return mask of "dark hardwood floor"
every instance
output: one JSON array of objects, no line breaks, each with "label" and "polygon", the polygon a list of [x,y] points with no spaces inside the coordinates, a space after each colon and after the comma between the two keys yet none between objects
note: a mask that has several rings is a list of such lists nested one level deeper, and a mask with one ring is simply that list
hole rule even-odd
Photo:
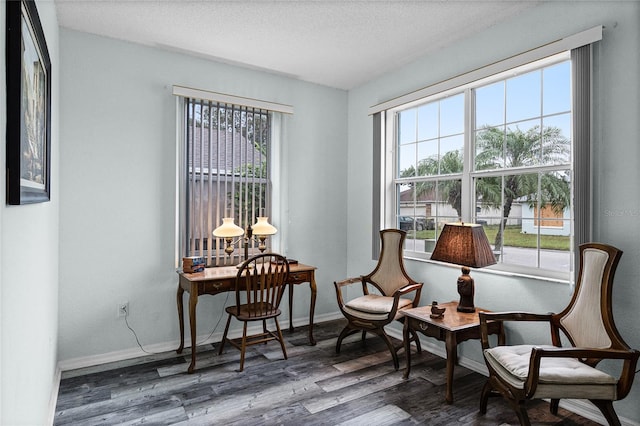
[{"label": "dark hardwood floor", "polygon": [[[444,403],[445,360],[427,352],[414,356],[411,377],[407,380],[402,379],[404,361],[399,371],[394,370],[386,346],[378,337],[370,336],[363,345],[358,335],[345,339],[340,355],[335,353],[335,341],[345,322],[333,321],[315,325],[315,336],[318,342],[316,346],[309,346],[306,328],[302,327],[291,333],[284,331],[289,359],[284,361],[277,341],[251,347],[248,352],[244,371],[238,374],[239,352],[232,347],[225,347],[225,354],[218,356],[212,345],[198,346],[198,365],[195,374],[186,374],[190,352],[180,355],[170,352],[94,367],[64,372],[60,387],[55,419],[55,425],[172,424],[203,425],[414,425],[517,425],[516,416],[501,398],[491,399],[487,415],[481,416],[478,411],[479,395],[486,377],[462,367],[457,367],[454,386],[454,405]],[[591,421],[562,409],[557,417],[550,414],[547,403],[540,401],[529,405],[529,412],[533,425],[597,425]]]}]

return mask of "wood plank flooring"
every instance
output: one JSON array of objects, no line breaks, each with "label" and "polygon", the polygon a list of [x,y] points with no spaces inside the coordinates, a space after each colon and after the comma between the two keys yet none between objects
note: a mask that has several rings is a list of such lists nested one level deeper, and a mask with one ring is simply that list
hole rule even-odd
[{"label": "wood plank flooring", "polygon": [[[479,396],[486,377],[462,367],[456,367],[454,387],[454,405],[444,403],[445,360],[425,351],[412,357],[412,371],[409,380],[403,380],[404,357],[401,352],[401,369],[397,372],[393,368],[390,355],[381,339],[371,336],[362,344],[358,335],[345,339],[340,355],[335,353],[336,338],[345,323],[341,320],[317,324],[314,329],[317,345],[309,347],[306,328],[302,327],[291,333],[284,331],[289,359],[284,361],[277,341],[251,347],[247,353],[244,372],[239,373],[239,351],[229,346],[220,357],[212,345],[198,347],[198,364],[195,374],[186,374],[190,354],[188,350],[181,355],[170,352],[94,367],[64,372],[61,380],[54,425],[134,425],[141,424],[164,425],[367,425],[517,425],[516,416],[501,398],[490,399],[488,413],[482,417],[478,412]],[[540,401],[529,405],[529,412],[533,425],[597,425],[591,421],[562,409],[557,417],[550,414],[547,403]]]}]

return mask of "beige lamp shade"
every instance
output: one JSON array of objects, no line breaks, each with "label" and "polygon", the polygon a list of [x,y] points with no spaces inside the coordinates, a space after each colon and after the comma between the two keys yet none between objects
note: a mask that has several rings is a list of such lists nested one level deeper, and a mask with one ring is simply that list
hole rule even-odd
[{"label": "beige lamp shade", "polygon": [[220,238],[229,238],[238,237],[244,235],[245,231],[234,223],[234,219],[231,217],[222,218],[223,224],[213,230],[213,236]]},{"label": "beige lamp shade", "polygon": [[258,217],[256,224],[252,225],[252,229],[253,235],[260,236],[272,235],[276,233],[277,229],[272,225],[268,221],[268,217]]},{"label": "beige lamp shade", "polygon": [[478,224],[454,223],[445,224],[430,259],[473,268],[480,268],[491,265],[496,264],[496,260],[485,233],[482,226]]}]

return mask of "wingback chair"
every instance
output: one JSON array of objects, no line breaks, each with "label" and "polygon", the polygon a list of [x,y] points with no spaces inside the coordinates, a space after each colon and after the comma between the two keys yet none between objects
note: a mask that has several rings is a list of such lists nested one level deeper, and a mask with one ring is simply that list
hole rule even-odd
[{"label": "wingback chair", "polygon": [[[600,410],[610,425],[621,425],[611,402],[625,398],[631,388],[640,351],[629,348],[616,329],[612,311],[612,287],[614,276],[622,251],[608,245],[596,243],[580,245],[580,267],[574,293],[568,306],[559,314],[538,314],[517,312],[503,313],[480,313],[481,339],[485,361],[490,374],[481,395],[480,412],[486,413],[489,396],[500,394],[507,400],[516,412],[521,425],[530,425],[525,403],[528,399],[549,399],[551,413],[557,414],[560,398],[588,399]],[[550,324],[552,345],[522,345],[489,347],[487,325],[488,321],[542,321]],[[594,367],[603,359],[612,359],[621,364],[620,376],[616,378]],[[564,334],[571,347],[561,348],[560,330]]]},{"label": "wingback chair", "polygon": [[[409,277],[404,268],[403,261],[403,246],[406,232],[398,229],[388,229],[380,231],[382,245],[379,259],[376,267],[371,273],[355,278],[350,278],[334,283],[339,307],[348,322],[340,334],[336,344],[336,353],[340,353],[341,344],[344,338],[361,330],[363,342],[368,331],[382,338],[391,352],[395,369],[399,368],[397,352],[402,346],[395,347],[389,337],[385,332],[384,327],[395,320],[404,321],[404,316],[399,312],[403,309],[417,307],[420,300],[421,291],[423,284],[415,281]],[[362,295],[346,302],[343,293],[344,287],[360,282],[362,289]],[[417,351],[421,351],[420,343],[416,334],[412,332],[411,341],[416,342]],[[411,294],[412,298],[402,297]]]}]

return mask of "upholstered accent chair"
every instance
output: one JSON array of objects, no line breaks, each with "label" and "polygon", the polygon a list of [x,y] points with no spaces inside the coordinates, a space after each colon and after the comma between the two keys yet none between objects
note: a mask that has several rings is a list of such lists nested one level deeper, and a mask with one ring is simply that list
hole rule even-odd
[{"label": "upholstered accent chair", "polygon": [[[629,348],[616,329],[612,311],[612,289],[614,274],[622,253],[614,247],[597,242],[580,245],[580,267],[574,293],[569,304],[562,312],[555,314],[539,314],[518,312],[502,313],[480,313],[481,339],[485,361],[490,374],[481,395],[480,412],[486,413],[489,396],[502,395],[516,412],[521,425],[531,425],[524,402],[531,399],[549,399],[551,413],[557,414],[560,399],[588,399],[600,410],[610,425],[621,425],[611,402],[625,398],[631,388],[640,351]],[[489,346],[487,327],[488,321],[541,321],[550,324],[552,345],[541,345]],[[619,377],[614,377],[594,367],[605,358],[621,364]],[[570,347],[562,347],[560,330],[564,336]]]},{"label": "upholstered accent chair", "polygon": [[[405,272],[403,261],[403,248],[406,232],[398,229],[388,229],[380,231],[381,243],[381,252],[377,265],[371,273],[355,278],[351,278],[334,283],[339,307],[348,322],[340,334],[336,344],[336,353],[340,353],[341,344],[344,338],[361,330],[363,342],[368,331],[382,338],[391,352],[395,369],[399,370],[399,363],[397,353],[402,345],[395,347],[383,328],[395,320],[404,322],[404,317],[401,313],[402,309],[417,307],[420,300],[421,291],[423,284],[415,281]],[[346,302],[342,290],[355,283],[361,283],[361,295]],[[412,333],[411,340],[416,343],[417,350],[421,351],[420,343],[416,334]]]},{"label": "upholstered accent chair", "polygon": [[[222,354],[225,344],[228,343],[241,351],[239,372],[243,371],[246,349],[248,345],[263,344],[272,340],[278,341],[282,350],[284,359],[288,359],[283,337],[278,321],[278,317],[281,313],[279,306],[286,288],[289,271],[289,264],[284,256],[272,253],[268,253],[251,257],[240,266],[237,273],[235,285],[235,305],[227,307],[228,318],[218,353]],[[232,316],[243,323],[243,334],[241,338],[231,339],[227,337]],[[248,323],[257,321],[262,322],[262,333],[247,335],[247,329]],[[272,319],[277,330],[268,330],[266,321]]]}]

